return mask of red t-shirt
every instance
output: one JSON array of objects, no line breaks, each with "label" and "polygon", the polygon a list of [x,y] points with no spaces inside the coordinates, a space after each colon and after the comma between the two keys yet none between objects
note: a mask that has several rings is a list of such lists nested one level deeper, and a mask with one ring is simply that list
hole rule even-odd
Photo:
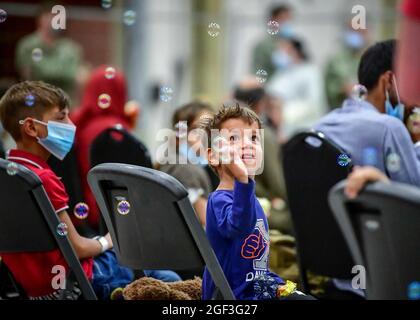
[{"label": "red t-shirt", "polygon": [[[68,273],[68,266],[63,256],[58,248],[51,251],[43,252],[19,253],[6,253],[1,255],[4,262],[13,275],[15,280],[22,286],[28,296],[35,297],[47,295],[56,291],[52,286],[52,279],[56,274],[52,274],[52,268],[56,265],[63,265]],[[68,197],[63,184],[60,180],[50,168],[47,163],[38,157],[30,153],[19,150],[11,150],[8,157],[9,161],[17,162],[31,170],[38,175],[49,198],[57,214],[68,208]],[[93,259],[83,259],[81,264],[88,278],[92,278]]]},{"label": "red t-shirt", "polygon": [[405,0],[403,4],[402,9],[405,15],[416,19],[420,19],[420,1],[418,0]]}]

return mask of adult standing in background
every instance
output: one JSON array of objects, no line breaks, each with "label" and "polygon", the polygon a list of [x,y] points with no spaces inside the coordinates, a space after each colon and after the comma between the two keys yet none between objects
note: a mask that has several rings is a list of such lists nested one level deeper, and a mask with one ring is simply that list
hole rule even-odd
[{"label": "adult standing in background", "polygon": [[252,56],[252,73],[254,73],[260,69],[267,71],[267,80],[273,75],[276,70],[276,67],[272,60],[272,56],[277,47],[277,41],[279,37],[289,39],[293,34],[293,30],[291,26],[292,14],[292,9],[286,5],[278,5],[271,9],[267,22],[273,22],[278,23],[279,27],[278,33],[272,35],[268,34],[261,40],[257,44],[254,49]]},{"label": "adult standing in background", "polygon": [[401,83],[401,95],[403,99],[406,99],[420,105],[420,58],[419,60],[420,42],[418,39],[420,35],[420,1],[416,0],[405,0],[402,5],[403,14],[401,19],[399,36],[398,53],[396,61],[397,77]]},{"label": "adult standing in background", "polygon": [[44,2],[41,7],[37,19],[37,28],[35,32],[24,37],[18,42],[15,55],[16,66],[21,78],[27,80],[41,80],[59,87],[72,96],[81,73],[82,50],[78,44],[71,40],[62,36],[63,30],[56,30],[52,28],[51,20],[54,16],[51,11],[55,3],[51,2]]},{"label": "adult standing in background", "polygon": [[329,108],[333,109],[341,106],[342,102],[349,97],[355,84],[357,84],[357,70],[361,56],[368,43],[368,34],[367,29],[354,30],[349,21],[342,36],[343,45],[339,52],[332,56],[330,60],[328,61],[325,73],[325,85]]}]

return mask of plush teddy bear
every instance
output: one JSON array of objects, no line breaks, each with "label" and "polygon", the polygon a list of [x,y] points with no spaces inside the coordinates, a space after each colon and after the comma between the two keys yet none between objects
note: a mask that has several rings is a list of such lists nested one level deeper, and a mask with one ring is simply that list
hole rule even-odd
[{"label": "plush teddy bear", "polygon": [[124,288],[123,293],[124,300],[201,300],[201,286],[202,280],[198,276],[191,280],[172,282],[163,282],[163,281],[148,277],[143,277],[133,282]]}]

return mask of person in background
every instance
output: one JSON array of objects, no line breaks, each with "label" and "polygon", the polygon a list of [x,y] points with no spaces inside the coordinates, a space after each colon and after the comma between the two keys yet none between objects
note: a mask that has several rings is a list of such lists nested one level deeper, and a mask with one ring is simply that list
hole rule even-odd
[{"label": "person in background", "polygon": [[396,40],[387,40],[371,46],[363,54],[359,64],[358,73],[359,84],[363,86],[362,95],[353,97],[344,101],[342,107],[332,111],[324,117],[313,128],[321,132],[346,152],[352,163],[359,166],[368,165],[374,166],[388,176],[391,180],[420,186],[420,147],[416,140],[419,136],[415,134],[411,137],[405,125],[412,117],[417,109],[415,105],[409,101],[400,99],[399,92],[400,84],[394,72],[394,60],[396,44]]},{"label": "person in background", "polygon": [[346,98],[350,96],[354,85],[357,84],[357,70],[360,58],[368,43],[368,34],[367,29],[354,30],[349,22],[346,26],[342,36],[343,45],[339,52],[332,56],[327,63],[325,74],[325,86],[329,109],[338,108]]},{"label": "person in background", "polygon": [[[89,157],[90,148],[93,141],[105,130],[118,124],[123,128],[130,131],[135,128],[139,112],[140,106],[127,99],[127,84],[124,76],[122,72],[114,69],[111,74],[108,66],[100,66],[92,72],[83,94],[82,103],[71,115],[71,119],[77,128],[75,140],[75,148],[79,166],[80,174],[85,202],[89,208],[89,214],[86,219],[88,223],[92,228],[97,229],[99,224],[99,217],[100,213],[93,195],[87,181],[87,174],[90,168]],[[144,275],[169,282],[181,280],[178,274],[170,270],[143,270]],[[103,94],[109,95],[104,99]]]},{"label": "person in background", "polygon": [[401,2],[401,11],[402,9],[401,22],[399,28],[399,40],[398,53],[396,59],[396,66],[397,78],[399,78],[401,83],[401,95],[403,99],[406,99],[420,105],[420,59],[418,59],[418,53],[420,50],[420,42],[417,40],[420,34],[420,2],[417,0],[405,0]]},{"label": "person in background", "polygon": [[80,46],[70,39],[63,36],[64,30],[54,30],[51,23],[53,16],[51,10],[56,3],[47,1],[42,4],[37,19],[37,28],[35,32],[24,37],[17,44],[15,55],[16,66],[21,78],[25,80],[41,80],[60,87],[72,97],[77,89],[77,85],[83,83],[86,73],[82,63],[82,50]]},{"label": "person in background", "polygon": [[188,191],[190,201],[194,208],[200,223],[205,227],[206,221],[206,215],[207,197],[212,190],[210,178],[204,168],[207,164],[206,154],[200,153],[200,136],[192,130],[199,129],[200,119],[211,113],[213,108],[208,104],[196,101],[185,105],[176,110],[172,118],[172,124],[175,130],[177,147],[176,158],[172,163],[161,164],[159,167],[160,170],[178,179],[185,187]]},{"label": "person in background", "polygon": [[279,230],[283,233],[288,234],[292,234],[292,228],[289,214],[286,202],[286,190],[281,160],[281,151],[276,132],[266,125],[267,119],[267,107],[273,98],[267,96],[263,87],[256,81],[254,77],[245,78],[234,90],[234,99],[242,103],[253,110],[262,120],[264,124],[263,141],[264,166],[262,173],[255,176],[257,197],[269,199],[271,203],[271,209],[268,218],[270,228]]},{"label": "person in background", "polygon": [[283,106],[284,122],[284,134],[286,138],[290,137],[295,131],[308,129],[326,112],[323,79],[320,70],[310,61],[303,44],[300,40],[294,38],[278,40],[276,52],[272,55],[278,70],[267,83],[266,88],[268,94],[280,100]]},{"label": "person in background", "polygon": [[261,69],[267,72],[267,80],[276,72],[276,67],[272,60],[272,55],[276,48],[276,43],[278,38],[290,38],[294,33],[291,26],[292,14],[292,10],[289,6],[282,4],[284,5],[277,5],[270,10],[270,14],[267,20],[267,23],[272,22],[278,23],[279,27],[278,33],[273,35],[267,34],[263,39],[258,42],[253,51],[252,58],[252,73],[254,73]]}]

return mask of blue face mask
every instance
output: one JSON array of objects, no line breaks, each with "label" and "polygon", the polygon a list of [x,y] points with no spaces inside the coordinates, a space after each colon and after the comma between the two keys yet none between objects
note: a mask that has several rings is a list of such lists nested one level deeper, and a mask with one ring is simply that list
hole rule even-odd
[{"label": "blue face mask", "polygon": [[365,43],[365,41],[361,33],[360,32],[352,31],[347,31],[345,34],[344,39],[345,43],[349,48],[354,49],[360,49],[364,47]]},{"label": "blue face mask", "polygon": [[405,109],[404,104],[401,103],[400,100],[397,86],[395,76],[393,76],[394,84],[396,91],[398,103],[395,107],[391,103],[388,91],[385,92],[386,96],[385,107],[385,113],[389,115],[397,118],[401,120],[402,121],[404,121],[404,113]]},{"label": "blue face mask", "polygon": [[195,164],[201,165],[203,166],[208,164],[208,160],[196,154],[196,152],[190,147],[189,146],[187,142],[186,142],[179,144],[179,153],[189,160],[190,163]]},{"label": "blue face mask", "polygon": [[[61,160],[63,160],[70,150],[73,144],[75,136],[76,128],[74,125],[53,121],[49,121],[47,123],[34,119],[35,122],[42,124],[46,126],[48,130],[48,134],[46,138],[41,138],[37,137],[38,143],[56,157]],[[19,122],[23,125],[23,120]]]},{"label": "blue face mask", "polygon": [[295,33],[294,34],[294,30],[292,26],[289,22],[284,22],[280,27],[279,31],[278,36],[287,39],[289,39],[293,37]]},{"label": "blue face mask", "polygon": [[281,70],[284,69],[288,68],[292,63],[292,59],[291,58],[288,54],[281,50],[277,50],[273,52],[272,57],[272,62],[276,67],[276,68]]}]

